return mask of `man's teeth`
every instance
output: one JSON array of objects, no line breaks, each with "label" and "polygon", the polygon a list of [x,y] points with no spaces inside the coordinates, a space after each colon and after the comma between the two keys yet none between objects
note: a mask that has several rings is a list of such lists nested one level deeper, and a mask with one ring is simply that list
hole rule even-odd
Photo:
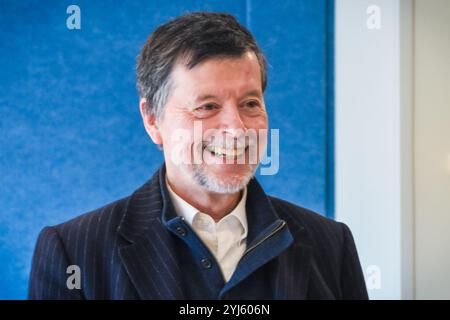
[{"label": "man's teeth", "polygon": [[219,147],[207,147],[207,150],[216,154],[216,155],[223,156],[227,156],[234,157],[242,155],[244,151],[244,148],[234,149],[230,149]]}]

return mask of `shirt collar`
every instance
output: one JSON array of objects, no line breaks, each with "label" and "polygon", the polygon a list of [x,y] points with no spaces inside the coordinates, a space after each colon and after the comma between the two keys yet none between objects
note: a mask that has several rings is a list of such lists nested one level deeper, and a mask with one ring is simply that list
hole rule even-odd
[{"label": "shirt collar", "polygon": [[170,186],[168,182],[166,177],[165,181],[167,188],[169,192],[169,195],[177,215],[183,217],[188,224],[192,225],[193,220],[198,211],[198,210],[183,199],[177,194],[176,194]]},{"label": "shirt collar", "polygon": [[[169,194],[171,200],[177,215],[183,217],[187,223],[191,226],[195,217],[200,211],[194,207],[186,201],[173,191],[168,182],[166,177],[165,181]],[[244,230],[242,237],[242,240],[246,238],[248,231],[248,226],[246,214],[247,187],[244,187],[243,193],[239,202],[236,206],[228,215],[232,215],[236,217],[241,224]]]}]

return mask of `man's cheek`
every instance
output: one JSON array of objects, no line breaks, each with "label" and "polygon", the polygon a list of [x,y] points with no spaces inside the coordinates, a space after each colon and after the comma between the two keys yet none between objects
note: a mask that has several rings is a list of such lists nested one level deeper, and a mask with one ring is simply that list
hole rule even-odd
[{"label": "man's cheek", "polygon": [[192,148],[192,143],[191,134],[188,129],[177,128],[171,132],[170,137],[170,144],[167,148],[169,152],[169,158],[173,164],[177,165],[186,164],[192,164],[191,154]]}]

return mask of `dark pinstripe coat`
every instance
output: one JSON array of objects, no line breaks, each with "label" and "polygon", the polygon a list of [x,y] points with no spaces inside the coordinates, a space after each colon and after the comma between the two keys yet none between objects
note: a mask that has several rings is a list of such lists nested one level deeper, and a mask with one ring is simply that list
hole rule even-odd
[{"label": "dark pinstripe coat", "polygon": [[[44,228],[39,235],[33,259],[29,287],[29,299],[185,299],[183,289],[183,271],[177,260],[173,235],[161,224],[161,214],[167,201],[161,196],[160,171],[130,196],[56,226]],[[276,258],[278,262],[274,277],[276,283],[274,291],[275,299],[368,299],[362,272],[352,235],[347,226],[277,198],[266,196],[256,180],[252,179],[248,188],[262,194],[261,201],[266,201],[268,210],[273,210],[281,219],[285,220],[294,240],[293,244]],[[81,289],[68,289],[67,280],[70,275],[66,273],[68,265],[78,265],[81,271]]]}]

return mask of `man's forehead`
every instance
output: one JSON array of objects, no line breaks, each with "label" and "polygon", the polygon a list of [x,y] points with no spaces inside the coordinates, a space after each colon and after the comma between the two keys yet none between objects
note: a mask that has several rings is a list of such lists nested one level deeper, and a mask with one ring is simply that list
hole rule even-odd
[{"label": "man's forehead", "polygon": [[239,58],[211,58],[190,69],[183,63],[176,64],[172,74],[172,79],[176,87],[188,90],[194,95],[196,100],[204,100],[210,98],[224,97],[228,95],[239,96],[251,96],[262,97],[263,95],[259,64],[256,57],[243,56]]}]

